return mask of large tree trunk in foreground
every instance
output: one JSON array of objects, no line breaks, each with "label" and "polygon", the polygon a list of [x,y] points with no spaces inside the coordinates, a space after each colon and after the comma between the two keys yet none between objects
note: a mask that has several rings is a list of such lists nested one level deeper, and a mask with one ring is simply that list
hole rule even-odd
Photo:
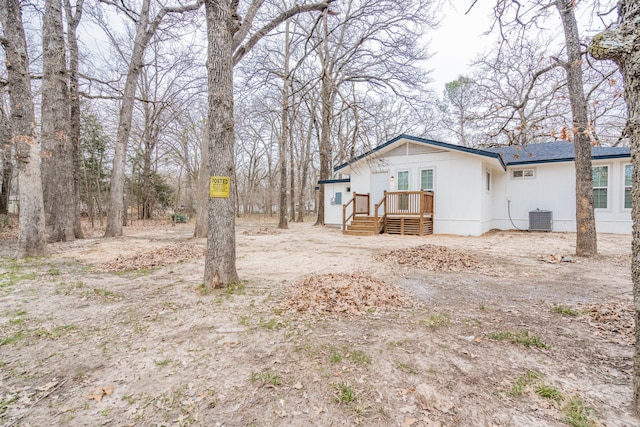
[{"label": "large tree trunk in foreground", "polygon": [[574,12],[576,2],[572,0],[556,0],[556,6],[560,14],[563,24],[568,59],[565,65],[568,89],[571,106],[575,150],[576,202],[576,225],[577,229],[576,242],[576,254],[580,256],[591,256],[597,254],[597,240],[595,223],[591,155],[591,144],[589,133],[588,108],[583,86],[581,49],[577,24]]},{"label": "large tree trunk in foreground", "polygon": [[236,269],[235,234],[235,183],[233,95],[232,81],[233,77],[232,46],[232,37],[231,30],[233,24],[229,2],[223,1],[207,0],[205,4],[209,45],[207,65],[208,71],[208,88],[209,110],[208,114],[209,146],[209,175],[231,178],[229,197],[213,197],[208,200],[208,235],[205,265],[205,287],[218,288],[239,280]]},{"label": "large tree trunk in foreground", "polygon": [[633,222],[632,243],[632,267],[633,295],[635,311],[635,351],[633,363],[633,385],[634,405],[637,413],[640,413],[640,2],[633,0],[621,0],[618,4],[618,8],[620,23],[617,29],[604,32],[595,36],[592,41],[589,50],[592,56],[597,59],[608,59],[616,62],[624,78],[625,97],[628,109],[628,117],[627,130],[630,140],[633,171],[632,182],[632,218]]},{"label": "large tree trunk in foreground", "polygon": [[64,34],[63,29],[61,0],[46,0],[43,22],[43,70],[42,89],[41,140],[43,152],[43,177],[45,216],[50,232],[49,238],[53,241],[74,241],[76,236],[74,226],[76,211],[74,172],[74,150],[70,135],[70,118]]},{"label": "large tree trunk in foreground", "polygon": [[0,0],[0,22],[4,31],[4,37],[0,41],[5,49],[11,112],[12,134],[12,141],[16,148],[16,156],[19,184],[20,213],[17,258],[32,256],[43,256],[47,254],[43,197],[40,164],[40,147],[36,136],[33,100],[31,92],[25,34],[22,22],[21,8],[18,0]]}]

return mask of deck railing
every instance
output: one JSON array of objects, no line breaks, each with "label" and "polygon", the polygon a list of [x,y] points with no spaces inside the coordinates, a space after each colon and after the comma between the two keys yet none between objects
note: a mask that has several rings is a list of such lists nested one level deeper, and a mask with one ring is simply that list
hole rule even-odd
[{"label": "deck railing", "polygon": [[[355,218],[358,215],[369,215],[369,194],[354,193],[354,194],[351,200],[345,204],[343,204],[343,219],[342,230],[346,230],[346,227],[350,220]],[[347,212],[350,207],[350,212],[347,217]]]},{"label": "deck railing", "polygon": [[[414,216],[420,218],[420,229],[422,234],[425,218],[433,217],[434,207],[434,193],[431,191],[412,191],[386,192],[379,202],[374,205],[373,214],[375,221],[375,233],[378,234],[384,229],[387,218],[391,216]],[[343,205],[343,217],[342,230],[346,230],[349,223],[359,215],[370,216],[370,194],[364,194],[354,193],[353,198]]]},{"label": "deck railing", "polygon": [[433,199],[434,195],[432,191],[401,191],[399,192],[385,192],[386,204],[386,208],[385,210],[387,215],[418,215],[423,216],[426,214],[433,214]]}]

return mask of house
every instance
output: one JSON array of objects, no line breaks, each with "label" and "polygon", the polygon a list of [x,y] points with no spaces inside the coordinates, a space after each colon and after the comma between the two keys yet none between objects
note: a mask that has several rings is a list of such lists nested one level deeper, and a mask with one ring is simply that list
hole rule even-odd
[{"label": "house", "polygon": [[[571,142],[560,141],[520,146],[510,146],[482,149],[465,147],[407,135],[401,135],[345,163],[335,167],[333,171],[349,178],[320,181],[325,187],[325,224],[349,228],[353,223],[353,218],[375,218],[379,225],[373,232],[384,231],[385,210],[390,210],[398,221],[402,218],[404,226],[413,220],[420,231],[400,234],[437,234],[480,235],[492,229],[539,229],[562,232],[576,232],[574,146]],[[596,231],[606,233],[631,233],[631,156],[627,147],[593,147],[592,154]]]}]

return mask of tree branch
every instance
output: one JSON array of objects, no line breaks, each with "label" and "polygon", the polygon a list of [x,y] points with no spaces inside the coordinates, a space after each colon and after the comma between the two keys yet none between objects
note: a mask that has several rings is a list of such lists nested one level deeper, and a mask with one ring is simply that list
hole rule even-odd
[{"label": "tree branch", "polygon": [[[233,38],[232,49],[234,51],[238,48],[244,39],[245,39],[253,24],[253,22],[258,11],[264,2],[264,0],[253,0],[247,11],[246,15],[242,21],[239,28]],[[236,7],[231,10],[233,14],[237,15],[237,4]]]},{"label": "tree branch", "polygon": [[261,28],[243,45],[234,49],[233,58],[233,62],[234,66],[267,34],[279,25],[288,19],[298,14],[313,11],[322,11],[328,8],[330,4],[337,0],[325,0],[324,2],[306,5],[301,5],[295,6],[288,10],[283,12]]}]

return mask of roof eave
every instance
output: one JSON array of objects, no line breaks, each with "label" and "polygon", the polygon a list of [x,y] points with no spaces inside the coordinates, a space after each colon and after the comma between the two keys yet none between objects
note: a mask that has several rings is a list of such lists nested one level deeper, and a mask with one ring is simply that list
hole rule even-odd
[{"label": "roof eave", "polygon": [[[571,162],[575,162],[575,157],[568,158],[551,159],[539,160],[517,161],[510,162],[506,162],[506,166],[512,167],[521,165],[542,164],[552,163]],[[631,158],[630,154],[615,154],[611,155],[606,155],[592,156],[592,160],[602,160],[622,158]]]},{"label": "roof eave", "polygon": [[505,163],[500,154],[478,149],[460,146],[443,142],[402,134],[401,134],[396,137],[379,146],[376,147],[360,155],[349,161],[335,167],[332,171],[336,172],[361,160],[389,146],[402,139],[405,139],[409,141],[421,143],[438,147],[455,151],[459,151],[467,153],[496,159],[505,171],[507,166]]}]

